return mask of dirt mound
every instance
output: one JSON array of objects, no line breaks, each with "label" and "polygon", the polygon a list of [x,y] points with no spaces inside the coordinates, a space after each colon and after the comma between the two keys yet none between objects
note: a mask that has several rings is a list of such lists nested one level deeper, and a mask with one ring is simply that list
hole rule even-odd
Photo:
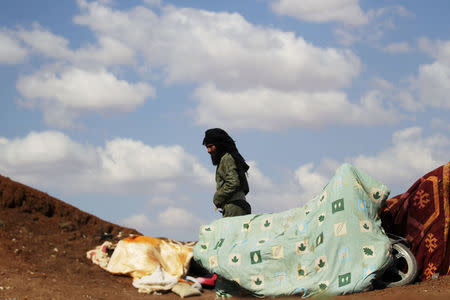
[{"label": "dirt mound", "polygon": [[[93,216],[47,194],[0,175],[0,299],[146,299],[159,297],[179,299],[175,294],[170,293],[159,296],[139,294],[133,286],[129,277],[111,275],[92,263],[86,257],[85,252],[101,244],[104,238],[121,238],[134,234],[140,234],[136,230],[119,226]],[[357,294],[358,297],[370,298],[375,297],[402,298],[412,296],[434,296],[450,297],[450,280],[449,276],[405,287],[394,288]],[[198,299],[214,299],[214,292],[207,290]],[[344,298],[356,297],[351,295]]]}]

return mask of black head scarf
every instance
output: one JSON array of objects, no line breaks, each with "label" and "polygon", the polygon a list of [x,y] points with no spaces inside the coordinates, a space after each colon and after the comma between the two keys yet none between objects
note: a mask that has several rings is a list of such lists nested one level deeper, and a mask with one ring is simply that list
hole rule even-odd
[{"label": "black head scarf", "polygon": [[218,156],[217,158],[219,162],[221,158],[225,153],[229,153],[235,161],[237,168],[241,185],[241,187],[247,195],[249,189],[247,179],[245,175],[249,168],[249,165],[245,161],[245,160],[239,152],[233,139],[223,129],[217,128],[214,128],[206,130],[204,139],[203,140],[203,145],[207,145],[211,144],[215,145],[218,152],[217,154]]}]

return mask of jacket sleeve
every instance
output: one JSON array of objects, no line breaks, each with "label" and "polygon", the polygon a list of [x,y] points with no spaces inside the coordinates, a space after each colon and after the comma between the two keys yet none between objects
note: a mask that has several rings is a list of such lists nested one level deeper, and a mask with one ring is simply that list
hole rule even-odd
[{"label": "jacket sleeve", "polygon": [[236,165],[232,156],[230,155],[223,156],[219,166],[219,172],[224,182],[222,186],[218,187],[214,195],[213,201],[216,207],[222,208],[230,199],[240,188],[240,182],[238,173]]}]

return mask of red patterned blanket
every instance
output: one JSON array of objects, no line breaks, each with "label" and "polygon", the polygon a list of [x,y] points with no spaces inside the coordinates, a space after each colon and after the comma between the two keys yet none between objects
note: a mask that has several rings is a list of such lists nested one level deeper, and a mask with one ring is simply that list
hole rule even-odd
[{"label": "red patterned blanket", "polygon": [[450,259],[449,227],[450,223],[450,206],[449,202],[450,178],[450,162],[445,165],[441,166],[425,175],[418,180],[404,193],[387,200],[386,205],[382,212],[382,216],[383,226],[388,233],[392,233],[406,238],[412,245],[411,249],[415,256],[418,263],[419,279],[424,280],[430,279],[434,274],[445,275],[450,275],[449,263]]}]

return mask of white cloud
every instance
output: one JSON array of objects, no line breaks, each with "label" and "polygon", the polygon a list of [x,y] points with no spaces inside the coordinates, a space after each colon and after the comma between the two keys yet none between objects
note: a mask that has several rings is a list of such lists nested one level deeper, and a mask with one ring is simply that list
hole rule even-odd
[{"label": "white cloud", "polygon": [[[72,50],[67,39],[52,33],[38,24],[34,24],[31,30],[20,29],[17,34],[33,50],[49,59],[52,64],[44,65],[41,70],[29,75],[22,75],[18,80],[16,86],[23,98],[20,102],[27,107],[36,106],[43,110],[45,123],[58,128],[71,128],[79,125],[75,122],[81,114],[88,112],[131,112],[147,99],[155,96],[155,89],[146,82],[131,83],[121,79],[107,67],[126,64],[133,67],[139,65],[136,70],[150,70],[150,78],[155,78],[155,74],[161,74],[168,84],[193,81],[203,85],[209,82],[223,90],[242,91],[254,91],[262,87],[275,92],[315,98],[325,95],[330,102],[337,98],[337,103],[327,103],[327,106],[336,107],[346,95],[336,90],[350,85],[352,81],[362,70],[360,59],[351,51],[346,49],[316,47],[293,33],[254,25],[248,22],[238,13],[221,13],[169,6],[158,9],[159,15],[144,6],[138,6],[128,10],[115,10],[104,2],[78,0],[81,13],[73,19],[75,23],[87,26],[94,31],[97,42]],[[303,114],[304,119],[293,114],[285,127],[315,123]],[[274,119],[282,117],[279,113]],[[190,59],[185,59],[187,52]]]},{"label": "white cloud", "polygon": [[419,96],[421,101],[425,104],[446,109],[450,109],[450,103],[449,99],[450,89],[450,65],[438,60],[432,64],[422,65],[419,68],[419,74],[417,78],[417,84],[419,88]]},{"label": "white cloud", "polygon": [[417,100],[414,96],[410,91],[402,90],[404,91],[399,91],[397,95],[395,95],[395,99],[399,102],[401,107],[407,111],[414,112],[423,111],[424,109],[424,103]]},{"label": "white cloud", "polygon": [[27,30],[23,28],[17,31],[16,35],[35,52],[40,54],[47,58],[55,59],[59,61],[72,63],[74,67],[104,67],[113,65],[130,64],[134,63],[134,50],[118,40],[105,35],[98,37],[98,44],[92,44],[84,45],[78,49],[74,50],[69,48],[69,41],[65,38],[55,34],[47,30],[37,23],[34,23],[31,30]]},{"label": "white cloud", "polygon": [[409,44],[408,42],[396,42],[388,45],[383,48],[383,51],[389,53],[407,53],[412,51],[412,49]]},{"label": "white cloud", "polygon": [[88,26],[99,35],[106,35],[140,51],[146,59],[146,64],[155,69],[162,68],[168,83],[195,81],[200,82],[213,81],[217,86],[236,89],[261,86],[285,90],[300,89],[317,91],[348,86],[353,78],[360,73],[361,65],[359,58],[350,50],[330,48],[322,49],[307,42],[293,33],[253,25],[238,14],[220,13],[169,6],[163,7],[160,17],[146,7],[137,7],[128,11],[117,11],[94,2],[79,1],[82,13],[74,19],[76,23]]},{"label": "white cloud", "polygon": [[15,64],[23,62],[26,58],[27,54],[27,51],[14,36],[11,32],[5,31],[0,29],[0,64]]},{"label": "white cloud", "polygon": [[0,170],[5,175],[34,178],[33,182],[39,181],[41,175],[44,182],[46,177],[53,177],[56,179],[61,176],[69,175],[73,172],[79,172],[80,169],[88,169],[96,165],[96,154],[94,148],[86,145],[82,145],[74,142],[68,137],[62,133],[57,131],[47,131],[43,132],[32,132],[23,138],[17,138],[12,140],[4,139],[0,145]]},{"label": "white cloud", "polygon": [[64,70],[61,74],[55,74],[43,72],[27,76],[20,77],[17,83],[17,87],[22,96],[31,99],[53,100],[68,108],[95,110],[109,110],[128,111],[132,110],[143,103],[147,97],[153,97],[155,94],[154,89],[146,83],[142,83],[131,84],[124,80],[119,79],[111,73],[105,70],[89,71],[75,68]]},{"label": "white cloud", "polygon": [[[369,10],[368,13],[370,19],[381,18],[379,17],[386,16],[392,16],[409,17],[413,17],[416,15],[411,11],[406,8],[406,7],[399,5],[388,5],[390,6],[381,7],[377,9]],[[392,18],[388,18],[386,21],[386,25],[388,26],[395,27],[392,22]]]},{"label": "white cloud", "polygon": [[[204,221],[190,212],[185,209],[173,207],[169,207],[159,215],[158,220],[161,225],[170,229],[175,230],[179,228],[195,228],[196,231],[200,225],[204,223]],[[176,220],[176,222],[173,221]]]},{"label": "white cloud", "polygon": [[401,88],[396,87],[394,84],[382,78],[375,77],[371,79],[371,84],[377,91],[381,96],[387,99],[397,107],[402,109],[408,112],[416,112],[424,110],[424,104],[417,100],[413,93],[413,90],[409,89]]},{"label": "white cloud", "polygon": [[117,138],[106,143],[105,149],[98,149],[102,166],[101,175],[108,183],[145,182],[157,182],[159,181],[174,184],[188,181],[200,184],[209,184],[211,176],[208,171],[199,164],[195,158],[185,152],[183,148],[179,146],[157,146],[153,147],[143,144],[142,142],[129,139],[121,139]]},{"label": "white cloud", "polygon": [[419,49],[428,54],[436,60],[429,64],[424,64],[419,66],[417,77],[413,79],[413,87],[418,89],[418,97],[420,102],[424,105],[446,109],[450,109],[450,101],[448,97],[450,93],[450,41],[432,41],[426,38],[420,38],[418,42]]},{"label": "white cloud", "polygon": [[26,183],[54,189],[80,193],[85,192],[133,193],[142,192],[158,195],[158,191],[172,191],[180,184],[201,185],[211,185],[213,177],[194,157],[187,153],[179,146],[158,146],[152,147],[135,140],[118,138],[106,142],[105,147],[99,147],[95,148],[89,145],[83,145],[73,141],[65,135],[56,131],[33,132],[21,139],[9,140],[4,138],[0,139],[0,172],[4,175],[13,177]]},{"label": "white cloud", "polygon": [[98,39],[98,45],[88,45],[76,50],[73,55],[72,61],[75,66],[84,66],[88,67],[93,65],[104,66],[133,64],[135,61],[135,54],[134,50],[118,40],[107,36],[100,36]]},{"label": "white cloud", "polygon": [[337,91],[311,93],[301,92],[284,92],[267,88],[251,89],[240,92],[221,91],[212,85],[206,85],[195,90],[194,97],[199,103],[196,109],[195,113],[198,124],[207,125],[227,126],[229,128],[255,128],[263,130],[275,130],[301,126],[318,128],[327,126],[331,124],[383,124],[396,122],[399,116],[393,109],[384,107],[381,94],[374,91],[367,93],[361,100],[359,104],[354,104],[349,101],[344,93]]},{"label": "white cloud", "polygon": [[[253,25],[236,13],[220,13],[170,6],[166,6],[159,10],[160,15],[141,5],[125,11],[115,10],[103,2],[78,0],[82,13],[74,18],[75,23],[85,25],[92,29],[98,39],[97,44],[85,45],[75,50],[70,49],[68,40],[52,33],[36,24],[28,31],[22,29],[18,33],[22,40],[35,51],[55,61],[34,74],[21,76],[15,85],[23,97],[22,105],[29,107],[36,106],[43,110],[46,123],[59,128],[69,128],[77,126],[76,120],[82,113],[111,111],[126,112],[134,110],[148,98],[156,96],[154,88],[145,82],[131,83],[120,79],[106,67],[123,64],[140,64],[139,69],[150,70],[152,79],[155,73],[161,73],[167,83],[187,82],[192,81],[208,86],[208,82],[222,91],[230,90],[237,95],[249,93],[273,93],[285,100],[279,108],[272,100],[269,106],[275,106],[278,113],[269,119],[276,122],[281,120],[279,128],[298,126],[319,127],[321,122],[313,117],[328,117],[326,124],[333,123],[335,118],[329,118],[329,114],[335,113],[338,106],[351,107],[353,118],[357,118],[358,110],[366,109],[349,103],[338,89],[349,86],[351,82],[362,70],[360,59],[349,49],[325,48],[317,47],[292,33]],[[318,112],[319,106],[306,102],[308,97],[329,107],[324,113]],[[201,112],[208,116],[211,110],[223,104],[213,101]],[[231,117],[229,104],[218,120],[227,121]],[[268,109],[261,106],[263,101],[248,104],[257,106],[260,112]],[[297,112],[304,107],[313,110],[312,117],[304,112]],[[198,123],[207,125],[209,117],[202,117]],[[238,121],[237,127],[248,126],[245,122]],[[364,123],[378,122],[374,117]],[[250,128],[256,117],[250,116]],[[285,111],[294,107],[294,112]],[[190,59],[185,59],[187,52]],[[299,97],[299,102],[292,99]]]},{"label": "white cloud", "polygon": [[392,146],[384,150],[373,156],[365,155],[360,155],[350,160],[357,167],[362,169],[372,176],[380,180],[389,185],[393,184],[402,185],[406,187],[425,174],[442,164],[448,162],[448,154],[450,150],[450,138],[438,134],[434,134],[428,137],[422,137],[422,128],[418,127],[412,127],[394,132],[392,139]]},{"label": "white cloud", "polygon": [[251,185],[251,192],[248,197],[248,201],[252,206],[252,213],[263,213],[280,212],[297,207],[301,207],[314,197],[320,194],[323,188],[331,177],[335,169],[336,164],[329,166],[325,160],[322,166],[315,168],[313,162],[300,166],[292,173],[288,172],[286,181],[277,185],[269,180],[267,187],[261,186],[255,186]]},{"label": "white cloud", "polygon": [[300,1],[292,0],[279,0],[272,3],[272,9],[277,13],[281,15],[286,15],[305,21],[321,23],[326,22],[337,22],[354,26],[363,25],[368,23],[368,16],[364,13],[359,5],[359,0],[324,0],[320,1],[312,0],[304,0]]},{"label": "white cloud", "polygon": [[35,23],[32,30],[28,31],[23,29],[19,30],[17,34],[32,50],[37,52],[47,57],[53,58],[64,59],[68,58],[72,53],[68,46],[69,42],[66,38],[56,35],[42,28],[39,24]]},{"label": "white cloud", "polygon": [[183,208],[173,207],[168,207],[167,209],[157,214],[156,216],[150,217],[144,214],[138,214],[125,218],[120,221],[122,225],[136,229],[145,235],[157,237],[161,237],[162,236],[182,241],[192,241],[197,240],[199,227],[210,222],[210,220],[206,220],[195,215]]},{"label": "white cloud", "polygon": [[120,225],[131,228],[135,229],[141,233],[145,235],[149,235],[144,232],[149,232],[153,226],[154,226],[146,214],[138,214],[125,218],[124,218],[119,221]]},{"label": "white cloud", "polygon": [[259,190],[260,191],[269,190],[273,188],[273,184],[271,180],[262,173],[257,166],[257,163],[253,161],[247,161],[247,162],[250,167],[248,171],[248,182],[251,189]]},{"label": "white cloud", "polygon": [[311,198],[317,195],[320,190],[328,183],[329,180],[330,179],[320,174],[312,171],[314,166],[312,162],[299,167],[295,172],[295,179],[303,190],[304,190],[304,194]]},{"label": "white cloud", "polygon": [[31,107],[37,104],[43,111],[46,123],[59,128],[70,128],[75,126],[74,121],[82,113],[88,111],[95,111],[99,112],[108,111],[123,112],[133,110],[148,98],[155,96],[155,89],[145,82],[130,83],[120,79],[105,68],[110,66],[136,63],[134,50],[116,39],[106,36],[99,36],[96,44],[85,45],[75,50],[69,49],[69,42],[66,38],[53,34],[35,22],[30,30],[20,29],[14,34],[34,51],[47,59],[48,64],[43,64],[40,71],[30,75],[23,75],[18,79],[17,88],[25,99],[21,104],[26,107]]},{"label": "white cloud", "polygon": [[58,120],[70,121],[79,111],[95,111],[99,112],[106,111],[132,111],[138,106],[144,103],[146,99],[155,96],[154,88],[147,84],[142,82],[133,84],[123,80],[118,79],[115,75],[103,69],[94,71],[75,68],[68,68],[59,73],[42,71],[31,75],[19,77],[16,86],[21,95],[27,99],[30,103],[36,103],[46,111],[48,116],[47,121],[54,125],[61,125]]},{"label": "white cloud", "polygon": [[[384,36],[386,31],[395,29],[396,25],[395,23],[398,17],[410,17],[415,15],[407,10],[404,6],[389,6],[367,11],[366,15],[368,22],[361,25],[365,26],[340,26],[334,29],[334,33],[337,38],[339,43],[348,46],[356,42],[361,42],[370,45],[371,47],[380,48],[379,42]],[[404,42],[402,43],[395,43],[390,45],[386,50],[395,52],[402,51],[412,51],[411,47]],[[320,1],[315,1],[318,3],[323,3]]]}]

